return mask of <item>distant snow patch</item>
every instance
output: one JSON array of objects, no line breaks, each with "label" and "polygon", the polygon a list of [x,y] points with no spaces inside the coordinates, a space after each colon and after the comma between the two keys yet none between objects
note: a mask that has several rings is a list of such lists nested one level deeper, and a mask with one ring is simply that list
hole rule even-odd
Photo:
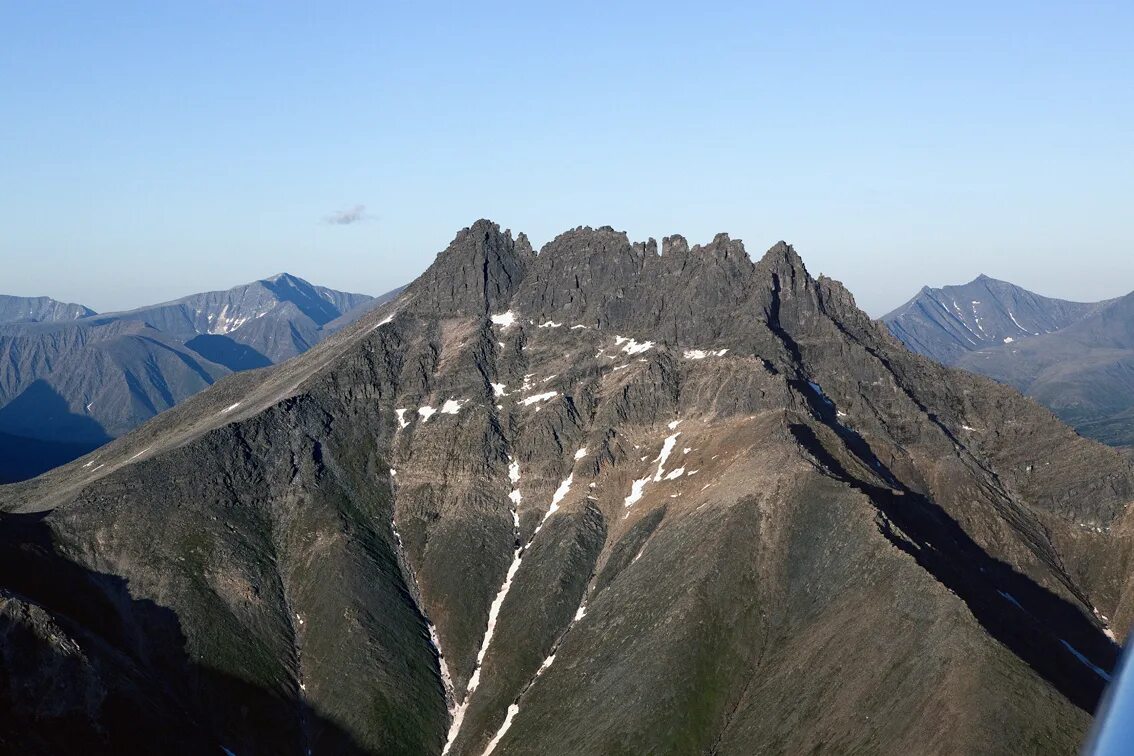
[{"label": "distant snow patch", "polygon": [[673,480],[680,477],[684,474],[685,470],[683,467],[673,470],[665,476],[665,480]]},{"label": "distant snow patch", "polygon": [[423,422],[426,422],[438,411],[431,406],[425,405],[427,406],[420,407],[417,411]]},{"label": "distant snow patch", "polygon": [[[223,409],[220,414],[226,414],[234,410],[240,406],[240,402],[237,402]],[[88,407],[89,410],[89,404]]]},{"label": "distant snow patch", "polygon": [[406,408],[398,408],[400,409],[395,409],[395,411],[400,428],[408,427],[409,423],[405,419]]},{"label": "distant snow patch", "polygon": [[558,395],[558,392],[553,391],[543,393],[530,396],[521,400],[521,404],[528,406],[541,402],[547,401]]},{"label": "distant snow patch", "polygon": [[1004,337],[1003,342],[1004,343],[1013,343],[1014,341],[1015,340],[1011,337]]},{"label": "distant snow patch", "polygon": [[584,458],[587,454],[587,448],[583,447],[576,451],[574,457],[575,460],[580,460]]},{"label": "distant snow patch", "polygon": [[560,323],[556,323],[550,320],[538,325],[538,328],[559,328],[564,324]]},{"label": "distant snow patch", "polygon": [[491,383],[492,389],[493,387],[494,396],[507,396],[506,385],[501,383]]}]

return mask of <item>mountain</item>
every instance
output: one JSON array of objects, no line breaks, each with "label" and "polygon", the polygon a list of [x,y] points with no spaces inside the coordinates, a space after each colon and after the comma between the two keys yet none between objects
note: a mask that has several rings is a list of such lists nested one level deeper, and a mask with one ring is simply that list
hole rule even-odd
[{"label": "mountain", "polygon": [[[384,300],[319,287],[285,273],[225,291],[193,295],[176,301],[125,312],[93,315],[68,320],[0,323],[0,451],[0,455],[14,456],[16,447],[29,440],[59,444],[84,451],[124,433],[233,372],[265,367],[303,352],[339,327],[339,320]],[[42,465],[33,463],[23,468],[26,476],[42,471]],[[18,470],[10,469],[8,476],[21,476]]]},{"label": "mountain", "polygon": [[81,305],[65,303],[46,297],[24,297],[0,295],[0,323],[50,322],[74,320],[96,314],[93,310]]},{"label": "mountain", "polygon": [[1015,285],[981,276],[968,284],[937,289],[924,288],[914,299],[881,319],[908,348],[947,364],[985,375],[1014,387],[1049,408],[1084,435],[1114,446],[1134,446],[1134,294],[1097,303],[1078,303],[1042,297]]},{"label": "mountain", "polygon": [[925,287],[911,300],[882,318],[892,333],[912,350],[946,364],[955,364],[964,354],[993,346],[1016,343],[1061,329],[1088,316],[1108,303],[1080,303],[1044,297],[1007,282],[997,280],[983,275],[966,284],[936,289]]},{"label": "mountain", "polygon": [[[102,316],[98,319],[141,321],[172,337],[183,341],[211,359],[240,344],[253,351],[230,367],[234,369],[257,367],[282,361],[305,351],[321,339],[321,328],[350,310],[373,300],[371,296],[337,291],[314,285],[290,274],[282,273],[272,277],[227,290],[196,294],[166,303]],[[262,361],[255,365],[245,364],[249,359]]]},{"label": "mountain", "polygon": [[89,455],[31,480],[0,490],[0,746],[21,752],[306,753],[1070,753],[1081,743],[1134,612],[1130,571],[1134,466],[1116,451],[1083,438],[1013,389],[913,354],[861,311],[838,281],[812,278],[792,247],[779,242],[756,262],[728,235],[692,248],[680,236],[635,244],[609,227],[569,230],[535,253],[525,238],[482,220],[460,232],[423,275],[396,297],[291,361],[230,376]]},{"label": "mountain", "polygon": [[1102,304],[1093,314],[1060,330],[1005,348],[980,350],[964,355],[955,365],[1009,384],[1053,410],[1058,416],[1084,434],[1113,445],[1134,446],[1134,294]]}]

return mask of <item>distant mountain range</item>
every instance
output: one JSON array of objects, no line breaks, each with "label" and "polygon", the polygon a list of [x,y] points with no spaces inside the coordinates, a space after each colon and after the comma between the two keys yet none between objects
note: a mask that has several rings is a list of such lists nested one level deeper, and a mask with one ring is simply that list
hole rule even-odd
[{"label": "distant mountain range", "polygon": [[882,318],[889,330],[912,350],[947,364],[985,375],[1015,387],[1054,411],[1059,417],[1085,435],[1115,446],[1134,446],[1134,295],[1093,303],[1072,302],[1044,297],[1012,284],[982,275],[968,284],[937,289],[923,288],[912,300]]},{"label": "distant mountain range", "polygon": [[23,297],[0,295],[0,323],[17,323],[63,321],[74,320],[96,314],[93,310],[78,304],[65,303],[46,297]]},{"label": "distant mountain range", "polygon": [[[76,457],[124,433],[233,372],[269,366],[299,354],[388,298],[335,291],[285,273],[223,291],[207,292],[125,312],[98,314],[82,305],[66,304],[47,298],[0,297],[0,458],[0,482],[21,479]],[[26,454],[15,451],[32,439],[40,453]]]}]

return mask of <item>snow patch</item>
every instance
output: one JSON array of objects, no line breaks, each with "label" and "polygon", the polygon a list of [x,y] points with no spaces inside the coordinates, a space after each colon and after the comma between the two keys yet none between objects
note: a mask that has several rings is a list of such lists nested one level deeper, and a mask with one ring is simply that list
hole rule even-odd
[{"label": "snow patch", "polygon": [[509,707],[504,721],[497,733],[488,744],[483,752],[482,756],[489,756],[494,750],[502,738],[510,727],[515,716],[519,710],[519,706],[513,702]]},{"label": "snow patch", "polygon": [[[226,414],[234,410],[240,406],[240,402],[237,402],[221,410],[220,414]],[[88,404],[88,411],[90,407]]]},{"label": "snow patch", "polygon": [[587,448],[583,447],[576,451],[574,457],[575,460],[580,460],[584,458],[587,454]]},{"label": "snow patch", "polygon": [[633,355],[642,353],[650,349],[655,345],[652,341],[639,342],[634,339],[615,335],[616,346],[622,346],[622,351],[629,355]]},{"label": "snow patch", "polygon": [[521,400],[521,404],[528,406],[541,402],[547,401],[558,395],[558,392],[553,391],[543,393],[530,396]]},{"label": "snow patch", "polygon": [[132,461],[138,458],[150,450],[149,446],[129,458],[128,462]]},{"label": "snow patch", "polygon": [[562,482],[553,495],[552,501],[548,509],[540,523],[533,532],[532,539],[542,529],[543,525],[559,508],[559,504],[566,496],[569,492],[573,481],[573,473]]},{"label": "snow patch", "polygon": [[556,323],[550,320],[538,325],[538,328],[559,328],[564,324],[560,323]]},{"label": "snow patch", "polygon": [[498,325],[505,329],[511,326],[515,323],[515,316],[513,311],[510,310],[503,313],[494,315],[491,316],[491,322],[496,325]]},{"label": "snow patch", "polygon": [[[663,468],[675,445],[680,432],[678,432],[666,438],[660,451],[658,456],[655,460],[658,464],[657,472],[654,477],[655,482],[661,481],[663,474]],[[671,429],[676,426],[671,423]]]},{"label": "snow patch", "polygon": [[673,480],[680,477],[684,474],[685,470],[683,467],[673,470],[665,476],[665,480]]},{"label": "snow patch", "polygon": [[456,415],[468,400],[459,400],[449,399],[444,404],[440,410],[442,414],[447,414]]},{"label": "snow patch", "polygon": [[1111,680],[1111,675],[1107,671],[1096,665],[1087,657],[1065,640],[1059,639],[1063,646],[1085,666],[1095,672],[1099,677],[1108,682]]},{"label": "snow patch", "polygon": [[395,409],[395,411],[399,425],[399,428],[405,429],[410,424],[405,419],[406,408],[398,408],[400,409]]},{"label": "snow patch", "polygon": [[507,396],[506,385],[501,383],[491,383],[492,389],[493,387],[494,396]]},{"label": "snow patch", "polygon": [[649,478],[632,481],[632,488],[630,493],[624,500],[624,506],[627,508],[632,507],[636,502],[640,500],[643,494],[645,485],[649,482]]},{"label": "snow patch", "polygon": [[1011,594],[1004,591],[998,590],[998,594],[1007,601],[1023,611],[1025,609],[1016,598]]},{"label": "snow patch", "polygon": [[422,422],[426,422],[435,414],[437,410],[431,406],[425,405],[427,406],[420,407],[417,411],[419,416],[422,418]]}]

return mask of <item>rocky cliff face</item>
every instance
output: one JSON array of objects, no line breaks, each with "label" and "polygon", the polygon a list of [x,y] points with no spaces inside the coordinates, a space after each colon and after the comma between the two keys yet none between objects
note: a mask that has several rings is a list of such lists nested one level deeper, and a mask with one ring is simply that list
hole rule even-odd
[{"label": "rocky cliff face", "polygon": [[811,277],[793,248],[780,242],[754,263],[727,235],[693,248],[679,237],[636,245],[610,228],[570,230],[535,255],[526,240],[483,220],[464,231],[401,296],[283,366],[233,376],[84,459],[24,484],[0,488],[0,653],[36,663],[0,667],[1,742],[36,753],[62,749],[262,752],[454,753],[1069,752],[1080,742],[1134,611],[1129,573],[1134,473],[1128,460],[1072,432],[1015,391],[912,354],[860,311],[840,283]]}]

